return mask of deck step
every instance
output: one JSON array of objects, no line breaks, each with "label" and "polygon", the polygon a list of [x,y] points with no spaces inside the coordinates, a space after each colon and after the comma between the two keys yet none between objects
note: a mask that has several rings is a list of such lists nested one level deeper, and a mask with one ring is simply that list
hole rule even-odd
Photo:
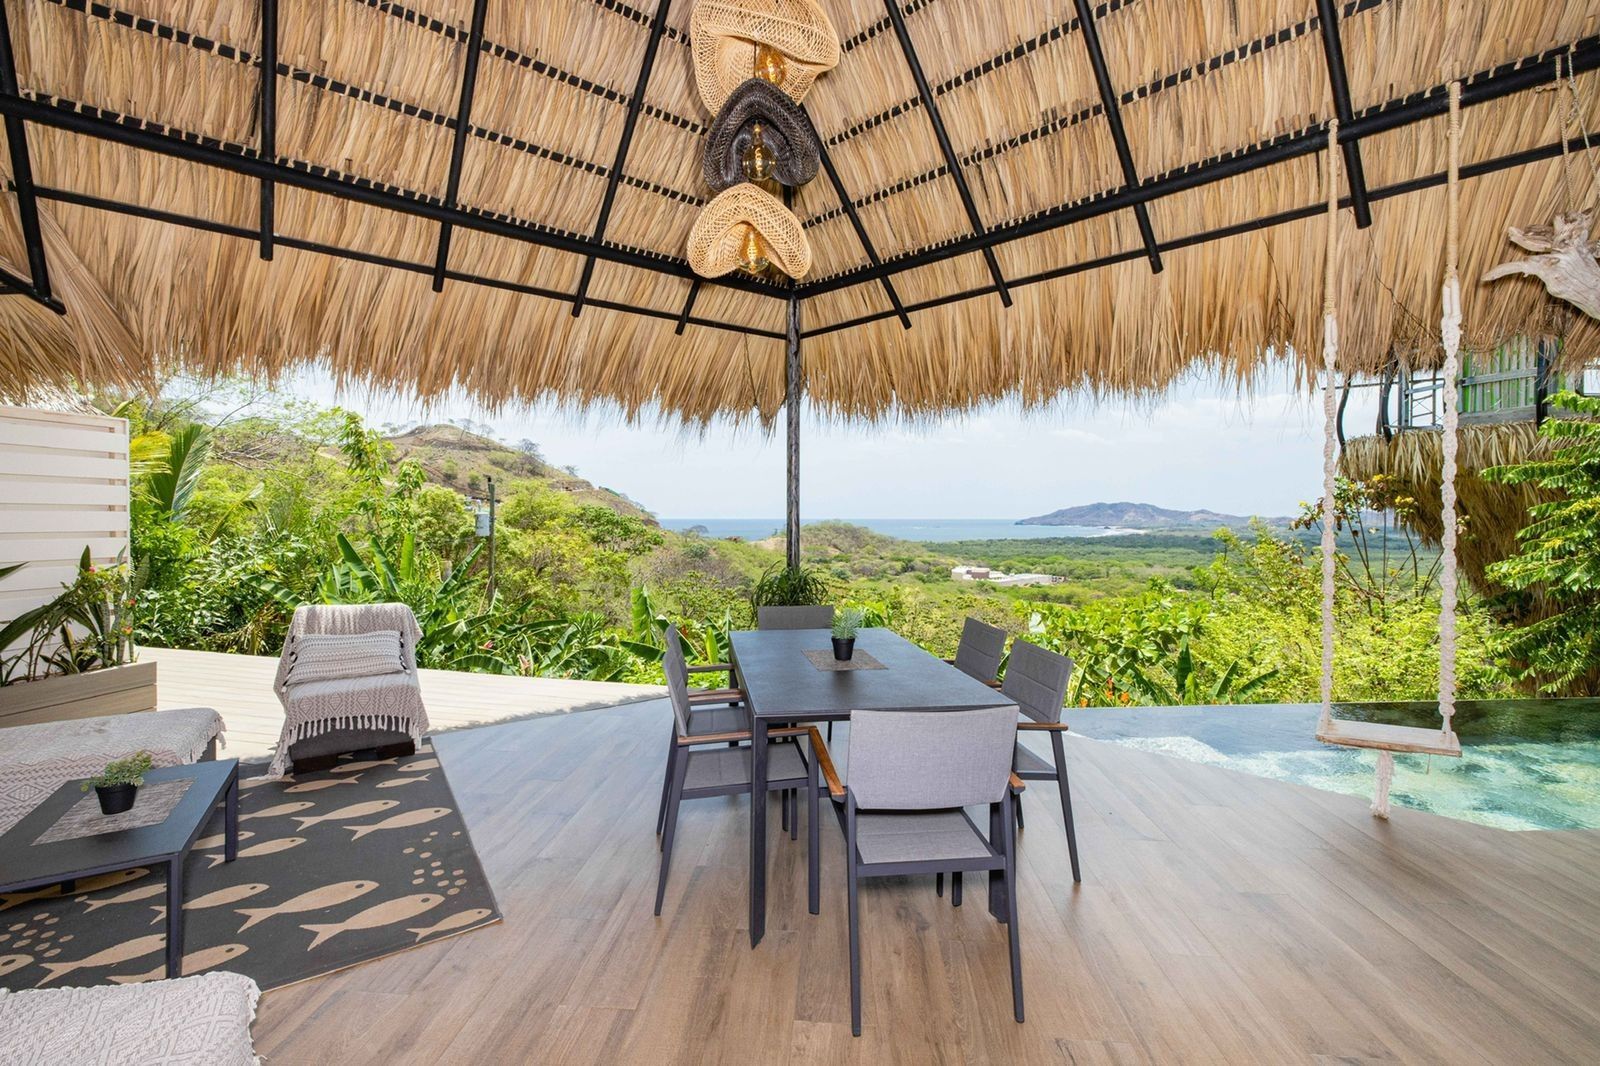
[{"label": "deck step", "polygon": [[1407,726],[1336,719],[1327,727],[1317,732],[1316,739],[1323,743],[1396,752],[1429,754],[1459,758],[1461,751],[1459,739],[1453,732],[1447,734],[1438,728]]}]

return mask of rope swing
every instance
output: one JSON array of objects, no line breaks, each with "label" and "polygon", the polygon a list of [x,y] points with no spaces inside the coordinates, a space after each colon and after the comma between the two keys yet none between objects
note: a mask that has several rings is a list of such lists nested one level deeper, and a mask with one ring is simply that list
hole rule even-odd
[{"label": "rope swing", "polygon": [[1439,730],[1336,719],[1332,715],[1335,633],[1336,510],[1337,455],[1336,450],[1338,329],[1335,278],[1338,255],[1338,122],[1330,121],[1326,157],[1327,228],[1324,292],[1323,397],[1325,419],[1322,509],[1321,706],[1316,739],[1334,745],[1373,749],[1378,752],[1375,792],[1371,810],[1376,817],[1388,819],[1395,751],[1459,757],[1460,743],[1452,728],[1456,692],[1457,528],[1458,379],[1462,318],[1458,270],[1459,242],[1460,82],[1452,82],[1449,92],[1446,246],[1440,333],[1443,345],[1443,438],[1440,636]]}]

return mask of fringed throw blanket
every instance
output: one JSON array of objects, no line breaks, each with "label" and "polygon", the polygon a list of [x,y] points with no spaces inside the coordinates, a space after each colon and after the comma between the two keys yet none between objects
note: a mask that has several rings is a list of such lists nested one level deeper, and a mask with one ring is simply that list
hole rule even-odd
[{"label": "fringed throw blanket", "polygon": [[[419,743],[429,726],[417,676],[415,647],[422,634],[410,609],[401,603],[339,606],[302,606],[296,610],[279,664],[274,688],[284,707],[286,718],[269,773],[280,777],[287,771],[290,746],[299,741],[338,729],[389,730],[406,734]],[[403,670],[374,676],[347,677],[290,684],[300,638],[316,634],[348,636],[386,632],[399,633]]]}]

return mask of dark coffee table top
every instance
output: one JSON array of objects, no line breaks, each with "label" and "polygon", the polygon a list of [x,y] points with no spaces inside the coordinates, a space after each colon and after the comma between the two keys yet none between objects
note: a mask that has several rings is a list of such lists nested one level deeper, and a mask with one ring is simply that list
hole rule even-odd
[{"label": "dark coffee table top", "polygon": [[831,632],[827,629],[738,631],[731,635],[732,657],[754,716],[781,721],[812,721],[847,718],[852,710],[962,710],[1006,705],[1013,702],[887,628],[865,628],[858,632],[855,649],[868,652],[886,668],[827,672],[816,667],[804,655],[809,649],[831,649]]},{"label": "dark coffee table top", "polygon": [[229,759],[153,769],[144,775],[146,786],[162,781],[190,778],[193,782],[163,823],[45,844],[33,843],[85,795],[81,790],[81,780],[67,782],[0,838],[0,891],[16,891],[74,878],[177,858],[189,850],[237,774],[238,760]]}]

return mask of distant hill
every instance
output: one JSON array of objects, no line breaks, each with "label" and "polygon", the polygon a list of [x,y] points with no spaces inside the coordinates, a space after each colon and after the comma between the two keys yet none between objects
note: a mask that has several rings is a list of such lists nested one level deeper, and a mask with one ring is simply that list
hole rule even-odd
[{"label": "distant hill", "polygon": [[[1147,530],[1213,529],[1219,527],[1246,527],[1252,520],[1248,517],[1219,513],[1208,510],[1180,511],[1144,503],[1122,502],[1101,502],[1057,510],[1048,514],[1021,519],[1015,524],[1022,525],[1098,527]],[[1288,526],[1290,519],[1282,517],[1268,517],[1261,520],[1270,526]]]},{"label": "distant hill", "polygon": [[532,445],[516,449],[488,437],[449,424],[421,426],[388,438],[395,448],[395,459],[414,459],[424,468],[429,480],[477,497],[486,493],[486,478],[493,477],[502,487],[514,480],[538,480],[585,503],[602,505],[615,511],[655,523],[655,518],[647,510],[617,492],[596,486],[572,472],[547,463]]}]

